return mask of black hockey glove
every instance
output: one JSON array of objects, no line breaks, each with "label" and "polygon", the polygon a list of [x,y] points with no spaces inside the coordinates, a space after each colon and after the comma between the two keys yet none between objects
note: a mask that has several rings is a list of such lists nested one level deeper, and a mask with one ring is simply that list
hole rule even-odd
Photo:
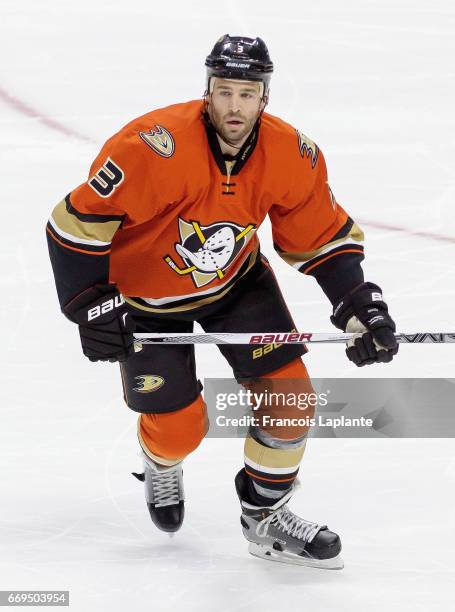
[{"label": "black hockey glove", "polygon": [[398,344],[394,336],[396,326],[389,314],[387,305],[383,300],[381,288],[374,284],[367,281],[349,293],[335,306],[331,320],[334,325],[346,332],[360,334],[352,340],[348,341],[346,351],[347,357],[359,367],[377,362],[390,362],[398,351]]},{"label": "black hockey glove", "polygon": [[98,284],[80,293],[64,306],[63,311],[67,318],[79,325],[79,329],[83,352],[91,361],[125,361],[129,355],[134,352],[134,340],[133,333],[135,325],[126,307],[124,299],[118,291],[115,284]]}]

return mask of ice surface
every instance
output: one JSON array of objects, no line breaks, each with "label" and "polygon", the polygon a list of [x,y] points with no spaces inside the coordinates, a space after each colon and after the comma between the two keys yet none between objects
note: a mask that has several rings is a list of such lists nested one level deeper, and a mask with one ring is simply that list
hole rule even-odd
[{"label": "ice surface", "polygon": [[[81,357],[76,330],[59,313],[42,227],[53,205],[83,180],[101,143],[131,118],[158,106],[201,96],[204,84],[203,59],[216,38],[226,32],[263,36],[276,66],[269,109],[313,137],[326,155],[333,192],[367,232],[366,277],[382,286],[400,331],[453,330],[455,326],[454,99],[455,8],[449,0],[432,3],[406,0],[323,2],[294,1],[166,2],[3,0],[0,7],[0,97],[2,240],[0,463],[0,589],[70,589],[72,610],[238,611],[243,610],[380,611],[449,609],[453,599],[454,499],[455,465],[453,440],[311,440],[301,471],[303,486],[290,507],[308,519],[326,522],[343,536],[345,569],[337,573],[267,563],[249,556],[241,533],[232,477],[243,461],[241,440],[206,440],[186,462],[187,517],[180,533],[172,540],[155,530],[145,510],[142,489],[128,473],[138,469],[135,415],[123,406],[117,366],[90,363]],[[307,365],[314,376],[454,377],[455,346],[403,346],[393,364],[358,370],[346,360],[342,346],[317,346],[308,354]],[[268,225],[262,229],[263,250],[270,257],[299,328],[313,331],[330,331],[329,305],[313,279],[300,277],[273,253]],[[213,346],[198,347],[199,377],[230,375],[229,368]]]}]

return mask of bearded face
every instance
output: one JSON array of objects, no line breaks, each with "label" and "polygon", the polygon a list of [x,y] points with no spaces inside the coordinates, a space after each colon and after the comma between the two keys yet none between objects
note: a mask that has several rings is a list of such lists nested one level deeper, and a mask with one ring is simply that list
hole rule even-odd
[{"label": "bearded face", "polygon": [[262,82],[224,79],[215,77],[211,79],[211,90],[208,97],[208,113],[213,124],[218,133],[226,143],[239,149],[250,133],[265,105],[262,97],[263,87]]}]

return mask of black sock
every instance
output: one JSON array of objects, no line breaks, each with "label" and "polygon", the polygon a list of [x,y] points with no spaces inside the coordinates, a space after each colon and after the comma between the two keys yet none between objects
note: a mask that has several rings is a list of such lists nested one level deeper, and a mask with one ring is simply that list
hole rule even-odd
[{"label": "black sock", "polygon": [[246,501],[251,504],[257,506],[272,506],[287,493],[289,489],[283,491],[279,498],[272,498],[259,494],[256,489],[253,482],[252,478],[247,475],[248,480],[246,494],[247,492],[247,497]]}]

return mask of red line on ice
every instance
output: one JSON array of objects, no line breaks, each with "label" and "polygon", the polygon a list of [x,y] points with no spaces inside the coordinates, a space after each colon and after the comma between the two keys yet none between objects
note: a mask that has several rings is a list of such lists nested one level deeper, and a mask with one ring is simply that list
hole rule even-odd
[{"label": "red line on ice", "polygon": [[37,119],[49,128],[60,133],[73,137],[86,142],[94,142],[92,139],[70,128],[69,128],[48,116],[33,108],[21,100],[13,96],[0,87],[0,99],[20,113],[29,117]]},{"label": "red line on ice", "polygon": [[365,221],[359,220],[359,225],[364,225],[369,227],[391,231],[402,232],[406,233],[410,235],[421,237],[443,242],[455,243],[455,236],[444,235],[431,232],[421,231],[416,230],[416,231],[410,229],[378,222],[363,220]]}]

